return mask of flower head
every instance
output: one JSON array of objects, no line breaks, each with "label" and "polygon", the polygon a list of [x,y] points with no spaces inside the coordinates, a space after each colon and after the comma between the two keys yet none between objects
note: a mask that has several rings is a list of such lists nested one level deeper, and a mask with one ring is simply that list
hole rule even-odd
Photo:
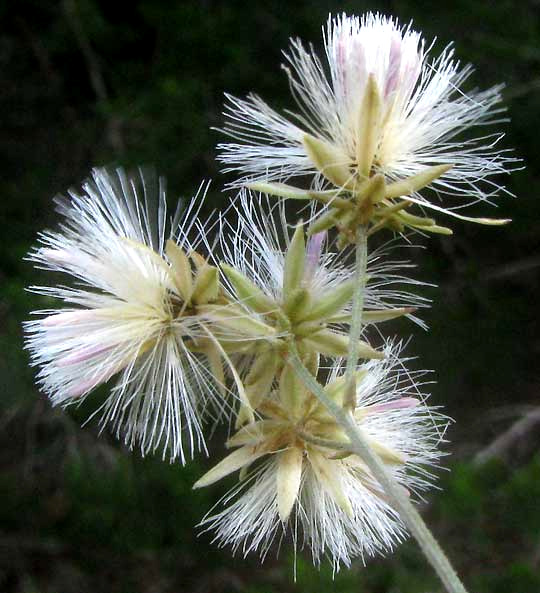
[{"label": "flower head", "polygon": [[32,287],[37,293],[62,301],[62,308],[38,312],[41,318],[26,323],[27,347],[31,352],[33,364],[39,367],[39,383],[54,405],[65,406],[80,403],[98,386],[117,376],[116,384],[100,409],[102,424],[111,423],[129,446],[139,444],[143,454],[162,447],[164,455],[184,460],[183,442],[187,438],[191,452],[204,444],[200,424],[201,414],[209,402],[220,406],[219,385],[212,367],[203,353],[194,352],[192,346],[199,337],[206,337],[209,323],[198,311],[198,307],[219,298],[218,270],[195,251],[200,241],[190,242],[190,230],[196,227],[197,201],[193,199],[182,215],[179,211],[172,221],[167,220],[164,180],[148,175],[128,176],[121,168],[113,172],[95,168],[80,193],[70,190],[71,199],[59,198],[58,209],[64,219],[59,232],[44,232],[40,238],[41,245],[31,253],[29,259],[45,269],[63,273],[75,280],[73,286]]},{"label": "flower head", "polygon": [[[247,292],[238,290],[238,283],[229,282],[230,290],[244,307],[255,310],[262,315],[273,315],[281,307],[291,322],[323,321],[333,327],[350,321],[350,300],[352,295],[353,259],[352,254],[340,252],[330,234],[322,232],[305,237],[303,222],[294,227],[287,222],[285,202],[274,203],[266,197],[242,190],[233,206],[235,217],[233,224],[223,217],[219,241],[226,270],[232,269],[249,283],[258,294],[264,294],[266,300],[260,303]],[[388,258],[398,242],[391,242],[373,251],[368,257],[363,323],[375,323],[410,313],[415,309],[426,305],[426,300],[404,289],[408,285],[419,284],[403,275],[402,270],[411,267],[407,262]],[[294,310],[287,309],[287,302],[291,300],[295,291],[307,293]],[[313,218],[314,208],[307,212],[308,218]]]},{"label": "flower head", "polygon": [[[354,288],[352,267],[340,260],[340,254],[326,232],[317,233],[306,239],[303,224],[291,228],[286,222],[284,202],[273,203],[243,191],[234,205],[235,221],[223,216],[220,237],[224,283],[228,290],[229,307],[219,307],[215,322],[226,323],[225,334],[218,331],[217,335],[224,340],[241,332],[247,321],[253,324],[252,336],[246,332],[243,341],[238,339],[226,348],[231,352],[242,352],[243,357],[239,364],[246,388],[246,397],[253,411],[267,394],[281,371],[292,340],[300,350],[304,361],[316,375],[321,357],[346,357],[349,347],[348,329],[351,319],[351,300]],[[369,258],[367,287],[365,292],[363,320],[365,324],[381,322],[404,315],[412,316],[415,309],[426,304],[424,300],[399,288],[399,284],[414,283],[398,274],[400,262],[381,260],[381,251],[375,251]],[[382,358],[382,353],[361,340],[358,354],[363,358]],[[246,414],[239,414],[237,427],[247,420]],[[205,308],[216,310],[215,305]]]},{"label": "flower head", "polygon": [[[237,470],[241,470],[242,482],[222,501],[228,508],[204,519],[202,525],[216,531],[216,539],[224,545],[229,545],[246,553],[257,550],[264,556],[275,539],[290,529],[295,544],[299,541],[310,548],[315,564],[326,554],[337,569],[342,562],[348,566],[353,558],[370,556],[390,550],[407,535],[398,514],[362,459],[347,450],[348,439],[342,429],[315,398],[290,375],[281,379],[278,389],[263,402],[260,419],[237,432],[227,444],[236,449],[196,483],[195,487],[206,486]],[[401,345],[388,343],[385,349],[386,360],[368,361],[357,368],[355,419],[395,480],[408,492],[419,493],[428,488],[432,478],[429,469],[441,456],[438,446],[443,437],[446,420],[426,404],[419,390],[419,375],[406,370],[400,357]],[[342,366],[337,362],[330,371],[325,390],[327,395],[339,403],[345,398],[345,383]]]},{"label": "flower head", "polygon": [[501,135],[478,135],[468,140],[461,140],[462,131],[496,122],[499,113],[500,87],[465,94],[460,88],[473,70],[470,66],[461,67],[453,58],[453,49],[446,48],[438,58],[431,59],[420,34],[408,27],[402,27],[393,19],[370,13],[362,18],[341,16],[329,20],[325,38],[327,70],[311,47],[307,50],[299,40],[293,40],[285,69],[301,114],[291,114],[289,119],[277,113],[260,98],[253,94],[244,100],[228,96],[226,132],[239,142],[220,144],[221,160],[227,170],[242,173],[239,184],[250,183],[277,195],[300,197],[300,189],[267,182],[282,182],[294,177],[310,174],[315,176],[309,196],[340,207],[334,214],[346,217],[336,199],[344,193],[362,203],[361,221],[400,230],[411,227],[437,232],[449,232],[423,216],[413,216],[407,210],[412,203],[461,216],[453,210],[464,204],[442,205],[428,200],[420,190],[429,185],[437,193],[472,202],[489,199],[501,188],[494,179],[512,160],[496,147]]}]

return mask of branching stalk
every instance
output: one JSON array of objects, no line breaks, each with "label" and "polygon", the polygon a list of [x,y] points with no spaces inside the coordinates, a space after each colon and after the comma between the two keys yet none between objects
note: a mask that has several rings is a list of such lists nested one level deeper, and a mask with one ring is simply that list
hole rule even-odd
[{"label": "branching stalk", "polygon": [[407,496],[388,472],[378,455],[374,452],[362,430],[352,415],[352,398],[356,391],[355,378],[358,356],[358,344],[361,331],[364,300],[367,259],[367,236],[365,228],[360,227],[357,236],[356,250],[355,289],[353,296],[349,354],[346,369],[347,384],[346,397],[349,401],[349,406],[342,407],[327,396],[323,388],[302,362],[295,344],[290,344],[290,363],[305,385],[318,399],[334,417],[350,439],[350,450],[363,460],[381,486],[403,521],[418,542],[422,551],[443,583],[448,593],[468,593],[437,541]]}]

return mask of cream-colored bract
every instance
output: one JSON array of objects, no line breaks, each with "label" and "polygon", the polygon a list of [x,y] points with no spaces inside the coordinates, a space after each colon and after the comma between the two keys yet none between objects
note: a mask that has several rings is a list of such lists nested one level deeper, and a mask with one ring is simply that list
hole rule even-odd
[{"label": "cream-colored bract", "polygon": [[197,227],[197,212],[203,200],[196,197],[170,221],[167,216],[164,181],[149,172],[129,176],[122,170],[93,169],[92,177],[83,184],[83,192],[70,191],[70,198],[58,198],[63,221],[59,232],[44,232],[40,237],[41,245],[28,256],[38,267],[66,274],[74,281],[72,286],[32,287],[35,292],[61,301],[62,308],[36,312],[40,318],[26,323],[26,347],[30,350],[33,364],[39,367],[38,382],[54,405],[68,406],[82,402],[92,390],[117,375],[117,380],[108,397],[95,414],[101,414],[102,425],[111,424],[130,447],[139,446],[143,454],[159,449],[172,460],[178,458],[185,462],[185,443],[191,453],[205,445],[199,420],[208,403],[221,405],[215,380],[203,356],[191,351],[185,343],[204,334],[198,314],[180,313],[183,301],[166,255],[166,241],[170,238],[186,252],[194,251],[201,240],[202,227],[196,229],[200,238],[190,243],[190,232]]},{"label": "cream-colored bract", "polygon": [[[225,170],[240,173],[237,187],[256,181],[285,181],[296,176],[314,174],[313,188],[327,187],[332,174],[324,175],[310,157],[305,134],[323,141],[344,178],[367,175],[369,171],[362,171],[362,158],[366,158],[372,174],[383,174],[388,183],[404,180],[438,165],[449,168],[429,184],[439,194],[463,199],[454,202],[428,201],[423,192],[416,191],[406,199],[434,209],[449,212],[479,200],[488,200],[502,188],[494,176],[506,171],[515,160],[497,147],[502,134],[485,135],[485,125],[500,122],[500,86],[483,91],[472,90],[466,94],[461,88],[473,69],[470,65],[463,67],[453,58],[453,50],[448,46],[436,59],[431,57],[420,34],[390,18],[370,13],[362,18],[342,16],[329,19],[324,41],[328,65],[323,64],[310,45],[307,50],[300,40],[292,40],[285,67],[300,112],[281,115],[254,94],[242,100],[228,95],[225,109],[226,123],[223,131],[237,141],[219,144],[220,158]],[[377,103],[368,120],[366,94],[376,92]],[[473,128],[473,138],[462,137],[462,132]]]},{"label": "cream-colored bract", "polygon": [[[204,519],[200,526],[216,533],[216,541],[244,554],[257,551],[264,557],[273,543],[290,534],[295,545],[309,548],[316,565],[326,555],[337,571],[342,563],[349,567],[352,560],[387,553],[406,537],[406,531],[397,513],[363,461],[354,454],[341,455],[324,443],[324,431],[340,430],[331,428],[328,417],[322,416],[319,426],[312,417],[302,430],[286,419],[261,420],[231,439],[231,446],[243,446],[200,479],[196,487],[204,486],[237,469],[252,466],[248,474]],[[358,423],[396,481],[413,496],[425,491],[434,479],[430,471],[443,454],[439,449],[448,420],[427,404],[421,389],[421,373],[408,372],[400,355],[403,344],[387,342],[384,360],[370,361],[358,367],[357,399],[354,413]],[[339,381],[344,372],[341,364],[337,363],[329,371],[326,392],[335,396],[344,383]],[[285,475],[292,481],[292,496],[279,474],[284,464],[300,464],[299,473],[288,470]],[[283,496],[287,499],[289,510],[283,514]],[[299,451],[299,456],[289,455],[294,448]],[[218,510],[224,504],[225,510]]]}]

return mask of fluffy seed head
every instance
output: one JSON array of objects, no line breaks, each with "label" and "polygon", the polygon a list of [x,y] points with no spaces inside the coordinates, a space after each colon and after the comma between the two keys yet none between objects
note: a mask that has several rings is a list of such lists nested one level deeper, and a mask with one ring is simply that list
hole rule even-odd
[{"label": "fluffy seed head", "polygon": [[[369,13],[362,18],[342,16],[329,19],[324,38],[327,64],[323,64],[310,45],[307,50],[300,40],[292,40],[285,67],[300,113],[286,118],[275,111],[256,95],[243,99],[227,96],[225,132],[238,142],[220,144],[220,159],[226,170],[241,173],[238,185],[256,181],[283,181],[296,176],[314,174],[314,188],[329,184],[351,190],[369,175],[381,174],[386,182],[388,199],[406,195],[408,200],[436,210],[451,211],[467,202],[490,199],[501,188],[494,178],[515,161],[497,147],[501,134],[485,135],[484,125],[499,122],[500,87],[466,93],[461,88],[473,69],[469,66],[461,67],[449,46],[435,59],[419,33],[379,14]],[[426,184],[441,194],[463,199],[460,203],[442,205],[426,199],[421,190]],[[473,129],[472,138],[462,141],[461,132]]]},{"label": "fluffy seed head", "polygon": [[192,200],[182,215],[179,209],[172,221],[167,218],[164,180],[147,173],[129,176],[121,169],[112,172],[94,168],[91,178],[83,184],[83,192],[69,191],[70,198],[57,198],[58,210],[64,219],[58,232],[42,232],[39,246],[28,257],[36,266],[65,274],[73,280],[72,286],[63,285],[32,287],[35,292],[61,302],[62,308],[36,312],[40,318],[26,323],[26,347],[30,350],[33,364],[39,367],[38,382],[54,405],[66,406],[79,403],[95,388],[117,375],[117,382],[98,411],[102,424],[111,423],[129,446],[139,445],[143,454],[160,449],[172,459],[185,459],[183,445],[187,439],[190,452],[204,445],[199,418],[209,401],[219,406],[216,383],[204,355],[191,350],[189,345],[205,334],[203,320],[194,304],[200,275],[192,269],[187,254],[194,254],[199,242],[192,243],[189,238],[191,229],[197,227],[196,216],[201,200]]},{"label": "fluffy seed head", "polygon": [[[196,483],[196,487],[205,486],[239,469],[248,476],[220,502],[227,508],[205,517],[201,525],[216,532],[216,541],[245,553],[257,551],[264,557],[273,542],[290,532],[294,543],[309,548],[315,564],[326,555],[337,570],[341,564],[349,565],[355,557],[365,558],[390,551],[407,535],[398,513],[389,502],[380,486],[362,459],[348,451],[346,436],[314,397],[307,397],[301,413],[291,418],[283,385],[260,407],[261,419],[244,427],[230,439],[229,446],[238,448]],[[400,357],[401,344],[387,343],[384,361],[370,361],[358,367],[355,418],[393,477],[409,494],[417,495],[429,487],[432,477],[429,468],[437,463],[441,453],[438,448],[444,434],[446,419],[427,405],[420,391],[419,373],[407,372]],[[344,397],[345,385],[342,366],[336,363],[330,371],[325,391],[338,402]]]}]

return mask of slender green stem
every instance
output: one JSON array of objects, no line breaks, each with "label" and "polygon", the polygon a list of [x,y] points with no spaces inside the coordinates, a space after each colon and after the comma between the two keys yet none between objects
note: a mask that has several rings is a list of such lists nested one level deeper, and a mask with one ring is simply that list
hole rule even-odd
[{"label": "slender green stem", "polygon": [[448,593],[467,593],[467,592],[440,546],[407,496],[386,470],[384,464],[370,446],[362,430],[356,423],[352,415],[339,406],[325,394],[324,390],[302,362],[295,345],[291,343],[289,360],[297,374],[308,388],[335,418],[342,427],[350,440],[350,450],[361,458],[367,465],[400,515],[402,519],[418,542],[423,552],[443,583]]},{"label": "slender green stem", "polygon": [[365,227],[359,226],[357,230],[356,239],[355,257],[354,288],[349,336],[349,345],[346,369],[346,380],[347,384],[346,395],[346,400],[351,408],[354,407],[355,394],[356,390],[355,373],[357,367],[359,343],[361,333],[366,279],[367,263],[367,235]]}]

